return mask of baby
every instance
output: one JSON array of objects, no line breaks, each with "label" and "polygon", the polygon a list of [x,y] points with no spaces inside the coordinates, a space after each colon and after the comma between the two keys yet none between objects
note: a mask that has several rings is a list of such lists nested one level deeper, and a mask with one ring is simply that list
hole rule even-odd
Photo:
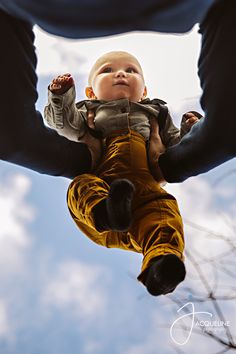
[{"label": "baby", "polygon": [[[70,74],[59,76],[49,85],[49,102],[45,109],[45,118],[48,124],[60,134],[74,141],[80,141],[88,130],[94,135],[103,140],[104,148],[101,160],[91,174],[84,174],[76,177],[69,186],[67,196],[68,207],[72,217],[77,225],[90,239],[98,244],[109,248],[114,247],[137,252],[144,254],[141,272],[138,278],[146,287],[149,293],[155,296],[172,292],[180,282],[184,280],[186,274],[183,259],[184,242],[182,221],[177,203],[174,197],[161,188],[151,172],[148,157],[150,134],[150,128],[154,118],[159,124],[159,138],[156,146],[157,154],[162,154],[164,148],[176,144],[182,137],[201,116],[196,112],[186,113],[183,117],[180,130],[176,128],[162,100],[146,98],[147,91],[141,66],[136,58],[127,52],[116,51],[107,53],[99,58],[92,67],[85,92],[88,99],[75,104],[75,92],[74,81]],[[94,130],[88,126],[88,119],[92,114],[94,121]]]}]

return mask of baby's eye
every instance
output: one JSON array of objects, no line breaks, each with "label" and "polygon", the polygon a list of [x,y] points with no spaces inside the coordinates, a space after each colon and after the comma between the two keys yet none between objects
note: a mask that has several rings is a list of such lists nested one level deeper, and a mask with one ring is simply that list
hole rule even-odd
[{"label": "baby's eye", "polygon": [[135,73],[138,71],[136,69],[132,67],[128,67],[126,70],[127,73]]},{"label": "baby's eye", "polygon": [[104,67],[106,68],[102,69],[101,73],[111,73],[112,72],[112,68],[110,67]]}]

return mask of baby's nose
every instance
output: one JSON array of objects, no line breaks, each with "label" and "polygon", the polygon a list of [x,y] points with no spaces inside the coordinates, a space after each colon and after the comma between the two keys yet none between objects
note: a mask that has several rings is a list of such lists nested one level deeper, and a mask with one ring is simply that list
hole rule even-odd
[{"label": "baby's nose", "polygon": [[119,77],[126,77],[127,75],[127,74],[124,70],[120,70],[116,72],[116,76]]}]

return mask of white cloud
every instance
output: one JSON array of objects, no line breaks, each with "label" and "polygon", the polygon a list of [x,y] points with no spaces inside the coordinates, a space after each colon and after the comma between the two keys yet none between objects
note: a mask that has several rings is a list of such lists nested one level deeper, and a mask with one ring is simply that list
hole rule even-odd
[{"label": "white cloud", "polygon": [[86,354],[92,354],[100,352],[102,352],[103,344],[103,340],[97,341],[99,340],[89,340],[84,343],[83,353]]},{"label": "white cloud", "polygon": [[30,246],[30,238],[27,229],[27,224],[34,220],[35,212],[33,208],[25,200],[26,195],[28,194],[31,187],[31,182],[24,174],[9,175],[5,178],[0,180],[0,213],[1,217],[0,234],[0,270],[7,269],[8,273],[10,270],[19,271],[23,261],[22,252]]},{"label": "white cloud", "polygon": [[107,306],[107,295],[105,291],[104,283],[107,285],[108,270],[100,266],[90,265],[77,261],[63,261],[58,267],[55,273],[50,274],[46,281],[46,282],[42,295],[42,304],[47,307],[48,310],[58,309],[61,311],[66,311],[69,315],[74,316],[78,319],[86,323],[99,318],[104,313]]},{"label": "white cloud", "polygon": [[[221,213],[224,210],[216,207],[217,190],[205,179],[199,176],[188,180],[181,184],[170,184],[166,185],[165,189],[176,197],[183,218],[185,229],[185,237],[187,245],[192,245],[201,254],[208,257],[219,254],[224,251],[228,250],[231,247],[220,237],[214,239],[210,236],[213,232],[217,235],[224,235],[233,240],[234,231],[229,225],[227,218],[222,217]],[[193,227],[197,224],[197,228]],[[227,198],[224,202],[227,203]]]},{"label": "white cloud", "polygon": [[0,337],[4,338],[11,339],[11,326],[9,322],[9,318],[8,313],[7,306],[4,300],[2,299],[0,299]]}]

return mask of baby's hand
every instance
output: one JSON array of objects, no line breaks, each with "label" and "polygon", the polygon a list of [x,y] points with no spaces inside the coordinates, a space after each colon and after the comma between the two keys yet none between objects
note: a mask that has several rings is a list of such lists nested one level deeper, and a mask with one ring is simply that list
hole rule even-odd
[{"label": "baby's hand", "polygon": [[52,93],[60,95],[65,93],[67,91],[74,85],[74,81],[71,75],[72,74],[66,73],[68,74],[60,75],[57,78],[53,79],[49,86],[49,89]]},{"label": "baby's hand", "polygon": [[199,121],[200,118],[199,117],[195,115],[196,114],[192,112],[188,112],[184,114],[185,122],[185,123],[188,127],[189,129],[198,121]]}]

